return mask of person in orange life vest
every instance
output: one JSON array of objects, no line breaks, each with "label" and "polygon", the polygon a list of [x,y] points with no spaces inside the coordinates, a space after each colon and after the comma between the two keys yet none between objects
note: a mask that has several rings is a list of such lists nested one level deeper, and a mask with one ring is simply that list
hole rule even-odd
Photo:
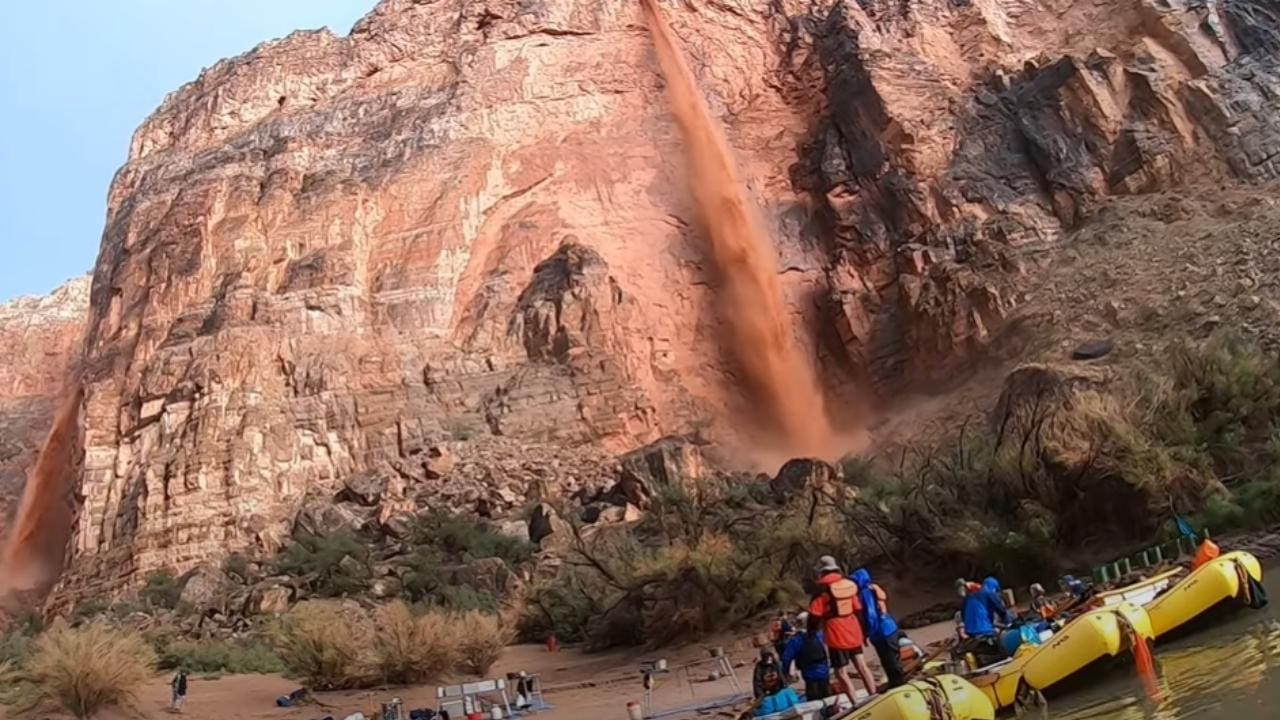
[{"label": "person in orange life vest", "polygon": [[850,700],[854,700],[852,692],[853,685],[849,670],[850,662],[854,665],[869,694],[874,695],[877,691],[875,681],[863,653],[864,636],[859,616],[862,607],[858,597],[858,587],[853,581],[844,576],[836,560],[830,556],[822,556],[819,560],[817,569],[819,590],[812,599],[809,609],[810,614],[823,619],[825,640],[830,651],[830,665],[844,685]]},{"label": "person in orange life vest", "polygon": [[1047,594],[1043,586],[1039,583],[1035,583],[1030,586],[1029,591],[1031,596],[1030,607],[1042,620],[1051,620],[1056,613],[1056,608],[1052,601]]}]

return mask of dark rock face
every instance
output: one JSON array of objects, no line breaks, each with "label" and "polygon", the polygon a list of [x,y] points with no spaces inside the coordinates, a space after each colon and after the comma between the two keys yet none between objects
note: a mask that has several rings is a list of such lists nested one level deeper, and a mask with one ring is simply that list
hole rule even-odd
[{"label": "dark rock face", "polygon": [[[1097,8],[1050,3],[1021,9],[1016,19],[998,7],[919,4],[840,3],[809,17],[813,47],[829,89],[827,110],[793,175],[798,185],[823,198],[825,220],[836,243],[829,302],[840,350],[881,388],[907,377],[943,383],[986,342],[1008,312],[1016,268],[1009,252],[1029,244],[1049,242],[1079,223],[1086,208],[1104,196],[1148,192],[1175,186],[1189,169],[1249,179],[1275,179],[1280,138],[1274,2],[1155,2],[1128,0],[1108,7],[1107,28],[1089,27]],[[1004,45],[992,61],[974,57],[992,39]],[[905,29],[912,28],[935,45],[920,47]]]}]

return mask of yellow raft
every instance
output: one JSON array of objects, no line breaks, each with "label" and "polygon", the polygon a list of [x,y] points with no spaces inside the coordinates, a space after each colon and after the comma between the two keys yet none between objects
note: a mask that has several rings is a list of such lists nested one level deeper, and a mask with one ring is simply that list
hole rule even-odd
[{"label": "yellow raft", "polygon": [[1246,552],[1237,551],[1224,554],[1196,569],[1146,606],[1152,628],[1157,638],[1185,624],[1225,600],[1243,597],[1241,582],[1244,572],[1257,581],[1262,581],[1262,571],[1259,561],[1252,555]]},{"label": "yellow raft", "polygon": [[995,710],[988,698],[969,682],[955,675],[941,675],[934,678],[916,680],[877,696],[866,705],[853,711],[845,720],[932,720],[939,717],[951,718],[955,720],[994,720]]},{"label": "yellow raft", "polygon": [[1114,605],[1089,612],[1075,618],[1043,645],[1022,647],[1009,662],[969,678],[998,709],[1014,705],[1023,684],[1034,690],[1045,690],[1096,661],[1115,656],[1130,649],[1130,635],[1135,634],[1145,640],[1154,638],[1150,621],[1143,607],[1123,601]]}]

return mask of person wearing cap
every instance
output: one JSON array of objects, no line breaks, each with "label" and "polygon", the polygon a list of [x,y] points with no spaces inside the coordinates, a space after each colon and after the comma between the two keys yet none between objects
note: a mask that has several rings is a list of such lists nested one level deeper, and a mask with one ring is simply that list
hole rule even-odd
[{"label": "person wearing cap", "polygon": [[849,664],[854,665],[869,694],[873,696],[877,692],[875,680],[863,654],[864,637],[859,617],[861,609],[857,585],[845,576],[836,560],[830,555],[819,557],[817,568],[819,590],[812,598],[809,608],[810,615],[822,619],[825,639],[828,646],[831,666],[843,683],[850,700],[854,701],[852,678],[849,673]]}]

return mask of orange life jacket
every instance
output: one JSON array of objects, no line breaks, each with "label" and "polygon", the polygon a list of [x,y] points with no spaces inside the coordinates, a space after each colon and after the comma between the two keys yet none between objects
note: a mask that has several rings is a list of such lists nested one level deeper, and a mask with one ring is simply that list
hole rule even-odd
[{"label": "orange life jacket", "polygon": [[824,619],[824,633],[827,644],[830,648],[853,651],[861,649],[864,641],[859,614],[862,608],[857,596],[858,589],[856,584],[836,571],[822,576],[819,580],[822,589],[812,600],[809,610],[810,614]]},{"label": "orange life jacket", "polygon": [[1221,552],[1220,548],[1214,543],[1210,539],[1206,538],[1199,546],[1194,558],[1192,568],[1195,569],[1215,559],[1220,556]]},{"label": "orange life jacket", "polygon": [[879,614],[884,615],[888,613],[887,604],[887,593],[878,584],[872,583],[870,587],[874,594],[877,603]]},{"label": "orange life jacket", "polygon": [[832,600],[828,607],[828,618],[835,617],[847,617],[852,616],[860,610],[860,604],[858,600],[858,586],[846,577],[826,585],[826,589]]},{"label": "orange life jacket", "polygon": [[1031,604],[1033,609],[1045,620],[1052,619],[1056,612],[1056,607],[1048,597],[1042,596],[1033,599]]}]

